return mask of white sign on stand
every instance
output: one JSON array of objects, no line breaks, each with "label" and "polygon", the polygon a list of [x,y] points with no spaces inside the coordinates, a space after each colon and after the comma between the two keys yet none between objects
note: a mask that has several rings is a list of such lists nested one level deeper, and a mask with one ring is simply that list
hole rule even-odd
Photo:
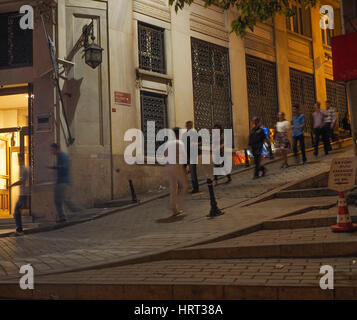
[{"label": "white sign on stand", "polygon": [[343,192],[347,190],[352,189],[355,185],[356,158],[352,157],[350,158],[337,158],[332,160],[328,184],[328,188],[339,192]]}]

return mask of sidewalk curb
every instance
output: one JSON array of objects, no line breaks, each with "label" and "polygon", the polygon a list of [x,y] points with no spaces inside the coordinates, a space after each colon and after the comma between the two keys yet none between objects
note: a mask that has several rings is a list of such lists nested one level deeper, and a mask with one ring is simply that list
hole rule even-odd
[{"label": "sidewalk curb", "polygon": [[356,299],[357,287],[355,283],[351,285],[336,285],[334,290],[322,290],[319,285],[318,280],[312,280],[308,283],[294,284],[265,284],[264,281],[256,281],[252,284],[240,283],[232,284],[212,283],[207,284],[201,283],[184,283],[180,284],[164,283],[119,283],[115,284],[103,283],[88,283],[83,284],[75,283],[71,283],[57,284],[49,282],[45,282],[36,284],[36,290],[21,290],[17,283],[8,283],[4,292],[0,292],[0,299],[62,300],[60,299],[73,300],[174,300],[205,300],[212,301],[228,299],[229,300],[238,300],[242,299],[247,300],[286,300],[290,299],[295,300],[327,300]]},{"label": "sidewalk curb", "polygon": [[[286,220],[276,219],[278,220],[273,219],[265,222],[264,225],[263,230],[275,230],[294,229],[313,228],[328,227],[332,225],[336,224],[336,216],[327,216],[323,217],[317,217],[302,219],[292,219]],[[357,215],[351,215],[352,222],[355,223],[357,222]]]}]

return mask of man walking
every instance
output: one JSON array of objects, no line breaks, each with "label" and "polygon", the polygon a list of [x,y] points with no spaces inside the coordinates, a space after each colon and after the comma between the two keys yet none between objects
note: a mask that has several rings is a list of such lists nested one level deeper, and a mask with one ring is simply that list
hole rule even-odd
[{"label": "man walking", "polygon": [[20,180],[10,185],[10,188],[16,186],[20,186],[20,193],[19,198],[16,204],[15,209],[14,215],[16,226],[15,236],[20,236],[24,235],[23,229],[22,226],[22,222],[21,209],[25,206],[27,198],[29,195],[29,189],[28,185],[29,171],[28,167],[25,166],[24,161],[24,156],[21,152],[20,154],[19,152],[18,157],[20,169]]},{"label": "man walking", "polygon": [[259,173],[262,172],[262,176],[264,176],[266,172],[265,166],[261,166],[261,156],[264,142],[266,138],[265,132],[264,131],[261,127],[260,121],[258,117],[254,117],[252,121],[252,127],[251,132],[249,138],[249,146],[251,147],[254,158],[255,167],[255,171],[253,179],[255,179],[259,178]]},{"label": "man walking", "polygon": [[324,128],[326,132],[326,138],[328,142],[329,151],[333,150],[332,149],[331,146],[331,142],[335,140],[334,131],[334,129],[336,121],[336,111],[332,106],[330,100],[326,100],[326,115]]},{"label": "man walking", "polygon": [[[201,144],[197,131],[193,127],[193,121],[186,121],[186,127],[187,131],[182,135],[182,140],[184,143],[187,156],[187,164],[189,167],[191,176],[192,186],[192,194],[196,194],[199,193],[199,185],[197,175],[197,169],[199,149]],[[186,165],[183,166],[186,168]]]},{"label": "man walking", "polygon": [[325,125],[326,111],[322,111],[320,108],[320,103],[316,101],[315,106],[315,110],[312,115],[313,121],[313,129],[315,137],[315,149],[314,154],[317,158],[318,154],[318,150],[320,138],[322,135],[323,144],[324,142],[324,147],[325,155],[328,155],[329,148],[328,147],[328,138],[326,135]]},{"label": "man walking", "polygon": [[180,139],[180,128],[175,127],[173,130],[175,135],[175,139],[172,139],[167,142],[166,145],[165,157],[168,157],[168,162],[165,166],[169,181],[170,185],[170,209],[172,210],[173,216],[176,216],[183,213],[182,206],[181,208],[187,189],[187,182],[185,172],[183,166],[179,163],[180,155],[185,155],[185,148],[183,143]]},{"label": "man walking", "polygon": [[51,146],[51,153],[57,157],[57,162],[55,166],[49,166],[48,168],[56,170],[57,172],[56,182],[54,190],[54,200],[57,212],[57,223],[62,223],[66,222],[66,217],[64,213],[64,206],[65,202],[68,207],[72,207],[71,203],[67,200],[67,193],[70,182],[70,162],[69,158],[67,154],[61,151],[60,147],[55,142]]},{"label": "man walking", "polygon": [[305,144],[304,139],[304,130],[303,130],[305,126],[305,118],[304,114],[300,113],[298,104],[294,104],[292,109],[293,113],[292,123],[293,135],[292,133],[293,139],[293,148],[296,164],[300,163],[299,162],[298,157],[297,144],[299,141],[302,155],[303,164],[307,163],[306,162]]}]

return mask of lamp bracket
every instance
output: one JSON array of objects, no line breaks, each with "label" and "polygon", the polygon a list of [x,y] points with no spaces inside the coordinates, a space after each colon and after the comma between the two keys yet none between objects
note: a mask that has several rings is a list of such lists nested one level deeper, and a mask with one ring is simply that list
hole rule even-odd
[{"label": "lamp bracket", "polygon": [[[88,45],[89,41],[89,37],[92,33],[93,35],[94,22],[92,18],[92,22],[88,25],[85,25],[82,30],[82,33],[80,37],[77,41],[76,43],[65,59],[67,62],[71,62],[72,61],[74,57],[82,47],[86,47]],[[67,72],[70,70],[73,65],[71,65],[67,67],[69,70]]]}]

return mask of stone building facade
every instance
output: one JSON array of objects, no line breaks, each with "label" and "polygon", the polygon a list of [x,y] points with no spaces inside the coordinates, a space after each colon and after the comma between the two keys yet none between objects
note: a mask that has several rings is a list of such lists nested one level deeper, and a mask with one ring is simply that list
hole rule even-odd
[{"label": "stone building facade", "polygon": [[[32,59],[18,64],[6,55],[0,69],[0,113],[2,108],[1,103],[8,104],[4,110],[17,109],[20,102],[11,98],[16,96],[21,101],[22,111],[26,113],[27,125],[21,125],[20,120],[11,125],[3,125],[0,118],[0,137],[4,137],[6,152],[26,152],[27,164],[32,167],[30,211],[34,216],[52,219],[55,213],[52,200],[53,172],[45,167],[54,161],[49,152],[49,144],[58,141],[71,158],[73,182],[71,193],[73,200],[88,208],[97,202],[124,197],[128,194],[128,179],[132,179],[139,193],[164,183],[165,175],[160,165],[127,165],[122,157],[129,142],[124,141],[125,132],[132,128],[146,129],[146,121],[155,119],[157,127],[184,127],[186,120],[194,120],[196,128],[211,128],[216,122],[233,129],[235,149],[246,149],[251,117],[260,116],[267,127],[275,125],[277,111],[282,110],[290,120],[292,104],[300,103],[305,113],[311,113],[314,102],[330,99],[341,114],[348,112],[344,85],[333,82],[330,40],[331,35],[340,33],[339,1],[327,0],[323,2],[335,8],[335,28],[334,32],[321,30],[319,7],[305,11],[297,1],[292,4],[298,13],[295,18],[276,16],[272,22],[260,23],[243,39],[228,31],[235,12],[226,12],[216,7],[205,8],[203,2],[198,0],[177,14],[168,4],[167,0],[37,0],[17,1],[0,0],[0,14],[17,13],[22,4],[32,4],[35,10],[35,29],[23,37],[32,41]],[[72,57],[71,52],[82,33],[83,27],[93,21],[95,41],[104,50],[102,64],[94,70],[86,65],[80,51]],[[58,58],[73,61],[74,67],[67,66],[60,81],[68,126],[52,78],[50,54],[40,15],[44,17],[46,30],[56,45]],[[8,181],[17,178],[7,169],[0,178]],[[73,144],[68,145],[68,128],[75,139]],[[16,194],[6,193],[12,207]],[[209,169],[200,166],[199,173],[203,176]],[[8,49],[9,55],[19,54]],[[13,134],[18,141],[12,143]]]}]

